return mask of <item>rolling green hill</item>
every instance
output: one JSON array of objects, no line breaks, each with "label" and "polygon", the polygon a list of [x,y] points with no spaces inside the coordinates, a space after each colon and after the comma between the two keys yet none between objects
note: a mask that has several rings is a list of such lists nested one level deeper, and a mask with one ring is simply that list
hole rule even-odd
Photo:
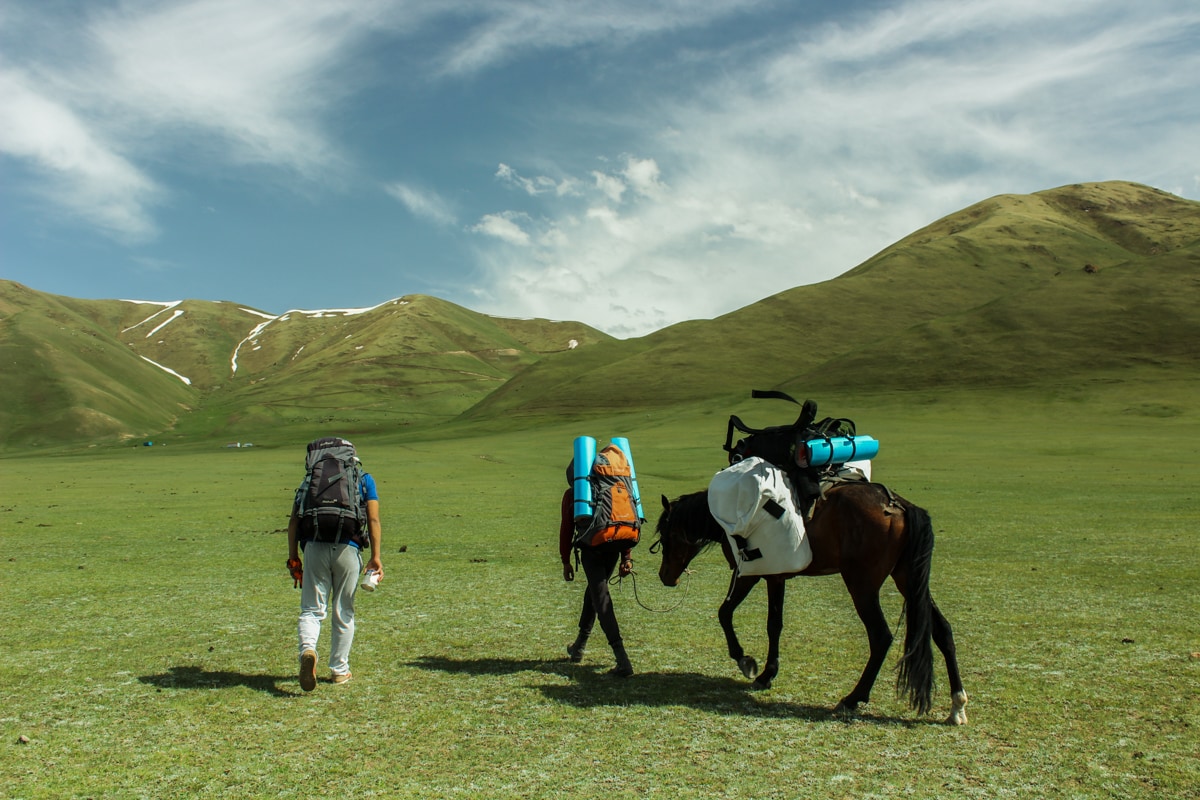
[{"label": "rolling green hill", "polygon": [[[783,388],[797,395],[833,392],[1048,385],[1108,378],[1129,369],[1170,371],[1200,378],[1200,254],[1200,204],[1140,185],[1112,182],[1069,186],[1025,196],[1001,196],[984,201],[923,228],[834,280],[788,290],[713,320],[684,322],[632,342],[603,342],[572,363],[549,357],[515,378],[468,413],[477,417],[633,407],[667,407],[701,398],[745,399],[750,388]],[[584,375],[590,384],[624,386],[620,394],[581,397],[577,387]]]},{"label": "rolling green hill", "polygon": [[118,339],[114,330],[91,313],[81,313],[79,302],[40,293],[10,282],[0,282],[0,364],[5,378],[0,383],[0,446],[18,443],[41,444],[143,436],[168,428],[181,416],[189,414],[198,398],[197,392],[177,378],[152,365]]},{"label": "rolling green hill", "polygon": [[0,447],[149,438],[168,432],[174,437],[249,440],[280,427],[310,432],[334,421],[347,432],[450,418],[468,408],[525,367],[551,352],[581,352],[611,337],[580,323],[492,318],[426,295],[399,298],[370,309],[295,311],[276,316],[235,304],[194,301],[165,303],[118,300],[81,300],[40,293],[11,282],[0,281],[0,359],[6,375],[0,390]]},{"label": "rolling green hill", "polygon": [[722,407],[745,398],[750,388],[782,388],[796,395],[1082,386],[1103,382],[1200,379],[1200,213],[1200,204],[1134,183],[1106,182],[989,199],[930,224],[835,279],[783,292],[715,319],[687,321],[638,339],[619,341],[580,323],[493,318],[426,295],[397,298],[370,309],[289,312],[278,317],[231,303],[80,300],[48,295],[0,280],[0,358],[6,373],[0,392],[0,447],[148,437],[243,440],[308,434],[336,425],[341,432],[391,431],[446,422],[511,426],[540,419],[700,404]]}]

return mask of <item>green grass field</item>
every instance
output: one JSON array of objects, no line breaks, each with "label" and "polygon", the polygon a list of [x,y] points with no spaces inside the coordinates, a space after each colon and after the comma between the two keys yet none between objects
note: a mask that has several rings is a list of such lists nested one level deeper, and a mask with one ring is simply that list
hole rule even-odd
[{"label": "green grass field", "polygon": [[[1193,798],[1200,783],[1200,634],[1195,524],[1200,470],[1194,384],[1017,394],[893,395],[822,401],[822,413],[851,417],[883,443],[875,477],[931,512],[937,533],[932,592],[954,627],[970,705],[968,727],[942,726],[949,704],[942,664],[934,714],[916,718],[891,692],[894,651],[863,714],[840,720],[828,712],[853,684],[866,658],[866,639],[839,578],[796,579],[789,587],[781,674],[770,691],[752,694],[726,654],[715,616],[729,573],[716,551],[702,556],[686,589],[659,586],[647,539],[635,552],[638,595],[659,614],[640,609],[628,579],[613,595],[637,675],[624,681],[604,675],[612,662],[598,631],[582,665],[565,661],[584,587],[562,582],[556,549],[557,507],[573,435],[630,435],[650,521],[658,518],[658,495],[700,490],[720,465],[727,412],[759,426],[790,421],[794,407],[759,400],[733,409],[660,412],[449,439],[359,438],[359,449],[382,492],[385,579],[377,593],[359,596],[353,682],[303,694],[296,680],[295,635],[298,595],[284,569],[286,513],[302,469],[303,443],[238,450],[199,446],[95,449],[85,454],[0,459],[0,577],[6,614],[0,633],[0,796],[11,798],[305,797],[1086,798]],[[765,655],[765,592],[746,602],[737,621],[749,653]],[[883,605],[893,623],[900,619],[899,597],[889,583]]]}]

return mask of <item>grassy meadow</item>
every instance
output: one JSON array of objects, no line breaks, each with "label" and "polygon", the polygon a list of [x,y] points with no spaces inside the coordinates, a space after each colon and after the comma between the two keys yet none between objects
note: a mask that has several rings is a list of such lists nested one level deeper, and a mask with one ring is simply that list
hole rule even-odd
[{"label": "grassy meadow", "polygon": [[[893,650],[870,702],[857,717],[835,718],[828,712],[854,683],[866,659],[867,641],[839,578],[796,579],[789,585],[781,674],[769,692],[752,693],[726,652],[715,614],[729,576],[718,552],[700,558],[686,587],[660,586],[648,534],[634,555],[637,575],[612,591],[637,675],[624,681],[605,674],[612,661],[598,628],[582,665],[566,662],[584,586],[562,582],[556,546],[557,512],[571,440],[577,434],[630,436],[651,526],[658,515],[658,496],[699,490],[722,464],[726,416],[736,412],[751,426],[790,422],[796,407],[771,400],[551,424],[518,432],[459,431],[452,437],[354,437],[382,495],[385,579],[375,594],[360,593],[352,682],[338,687],[325,680],[328,631],[323,632],[318,690],[301,693],[296,677],[295,629],[299,595],[286,573],[286,513],[303,468],[303,440],[237,450],[201,444],[118,448],[0,460],[0,578],[6,614],[0,637],[0,796],[11,798],[305,797],[662,798],[1184,798],[1200,787],[1200,574],[1195,525],[1200,476],[1194,382],[1025,392],[819,398],[823,415],[848,416],[883,442],[874,477],[931,511],[937,533],[932,593],[954,627],[969,703],[969,726],[944,726],[949,700],[941,662],[934,714],[917,718],[892,693]],[[740,610],[739,630],[749,653],[765,656],[765,592],[757,591]],[[895,625],[901,617],[898,594],[887,584],[883,608]]]}]

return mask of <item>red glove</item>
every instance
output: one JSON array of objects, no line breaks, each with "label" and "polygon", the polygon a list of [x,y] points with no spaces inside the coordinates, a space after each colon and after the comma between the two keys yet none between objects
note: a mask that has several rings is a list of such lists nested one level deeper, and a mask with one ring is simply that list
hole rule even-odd
[{"label": "red glove", "polygon": [[286,565],[290,573],[294,580],[294,588],[302,586],[303,573],[302,562],[296,558],[289,558]]}]

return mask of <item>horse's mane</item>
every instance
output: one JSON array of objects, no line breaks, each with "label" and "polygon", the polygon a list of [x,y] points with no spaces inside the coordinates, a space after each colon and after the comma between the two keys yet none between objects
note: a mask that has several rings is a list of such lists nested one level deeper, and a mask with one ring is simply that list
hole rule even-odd
[{"label": "horse's mane", "polygon": [[697,543],[703,542],[705,547],[723,541],[724,531],[712,516],[708,506],[707,489],[699,492],[684,495],[671,502],[669,512],[660,516],[655,530],[661,539],[669,538],[668,526],[679,526],[688,533],[688,537]]}]

